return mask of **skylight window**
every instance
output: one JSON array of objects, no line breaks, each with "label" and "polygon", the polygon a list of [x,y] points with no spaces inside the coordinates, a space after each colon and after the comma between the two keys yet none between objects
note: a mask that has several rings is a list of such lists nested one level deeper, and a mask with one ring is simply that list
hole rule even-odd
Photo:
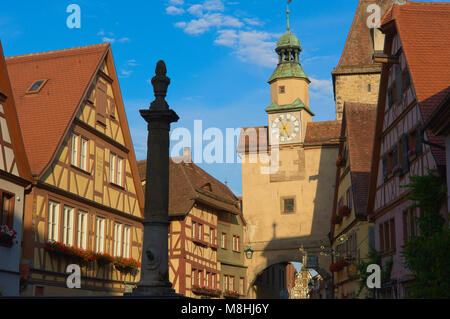
[{"label": "skylight window", "polygon": [[46,82],[46,80],[37,80],[39,81],[35,81],[27,91],[27,94],[36,93],[38,93],[42,88]]}]

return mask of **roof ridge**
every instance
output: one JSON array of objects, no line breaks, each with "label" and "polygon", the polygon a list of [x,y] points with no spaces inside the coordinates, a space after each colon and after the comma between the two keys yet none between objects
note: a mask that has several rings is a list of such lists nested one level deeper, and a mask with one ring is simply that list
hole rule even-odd
[{"label": "roof ridge", "polygon": [[101,44],[96,44],[84,46],[55,50],[40,52],[26,54],[7,57],[4,59],[9,63],[14,63],[16,59],[17,60],[29,57],[44,57],[48,55],[56,54],[61,53],[76,53],[76,51],[91,49],[96,48],[107,47],[111,44],[107,43],[99,43]]}]

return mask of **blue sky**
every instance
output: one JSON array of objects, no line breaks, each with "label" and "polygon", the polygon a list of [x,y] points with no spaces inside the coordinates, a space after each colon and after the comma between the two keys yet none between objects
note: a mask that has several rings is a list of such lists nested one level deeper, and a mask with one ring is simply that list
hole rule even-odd
[{"label": "blue sky", "polygon": [[[171,82],[167,97],[170,107],[178,113],[180,121],[172,126],[193,129],[193,120],[203,120],[203,128],[216,127],[220,129],[267,125],[267,118],[264,110],[270,103],[270,89],[267,81],[276,66],[276,56],[273,50],[277,39],[286,31],[286,0],[209,0],[93,1],[81,0],[63,1],[59,0],[19,1],[5,0],[0,11],[0,35],[6,56],[61,49],[107,42],[111,43],[115,62],[137,158],[142,160],[146,155],[146,124],[137,110],[148,107],[153,98],[153,92],[149,81],[154,74],[156,62],[161,59],[165,60]],[[310,107],[316,115],[314,121],[335,120],[335,108],[332,91],[331,72],[338,62],[357,6],[358,0],[339,0],[307,1],[293,0],[290,6],[291,31],[299,37],[303,48],[301,64],[312,81],[310,88]],[[221,181],[225,181],[238,196],[241,192],[241,177],[240,164],[203,164],[198,164]],[[69,29],[66,25],[66,7],[73,2],[81,7],[81,29]]]}]

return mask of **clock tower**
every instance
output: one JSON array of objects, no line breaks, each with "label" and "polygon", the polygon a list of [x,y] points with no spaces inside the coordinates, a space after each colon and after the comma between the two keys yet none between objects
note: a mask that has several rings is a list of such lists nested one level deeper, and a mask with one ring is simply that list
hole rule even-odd
[{"label": "clock tower", "polygon": [[271,87],[271,104],[266,109],[270,131],[269,138],[270,145],[276,142],[272,138],[277,138],[279,144],[296,144],[303,143],[306,131],[307,123],[312,121],[313,114],[309,108],[309,87],[310,81],[303,69],[300,63],[299,57],[302,50],[299,39],[295,35],[290,32],[289,21],[289,10],[287,10],[287,31],[277,42],[277,46],[275,50],[278,56],[278,65],[268,82]]}]

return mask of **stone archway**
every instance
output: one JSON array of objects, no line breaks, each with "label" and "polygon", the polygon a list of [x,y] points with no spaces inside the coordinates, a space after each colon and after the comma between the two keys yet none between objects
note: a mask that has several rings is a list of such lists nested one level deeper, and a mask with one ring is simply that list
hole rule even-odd
[{"label": "stone archway", "polygon": [[[246,289],[248,297],[256,280],[264,271],[266,269],[273,265],[286,262],[297,262],[302,263],[303,255],[299,250],[302,245],[291,245],[289,246],[284,243],[275,242],[264,245],[253,243],[251,246],[254,251],[252,258],[246,260],[247,272],[247,285]],[[313,254],[318,255],[319,263],[319,267],[313,269],[319,273],[328,286],[329,291],[326,293],[332,296],[332,276],[329,270],[331,260],[330,256],[321,255],[317,253]],[[304,246],[305,251],[316,252],[320,250],[320,244],[315,246]],[[280,248],[279,245],[285,246]]]}]

